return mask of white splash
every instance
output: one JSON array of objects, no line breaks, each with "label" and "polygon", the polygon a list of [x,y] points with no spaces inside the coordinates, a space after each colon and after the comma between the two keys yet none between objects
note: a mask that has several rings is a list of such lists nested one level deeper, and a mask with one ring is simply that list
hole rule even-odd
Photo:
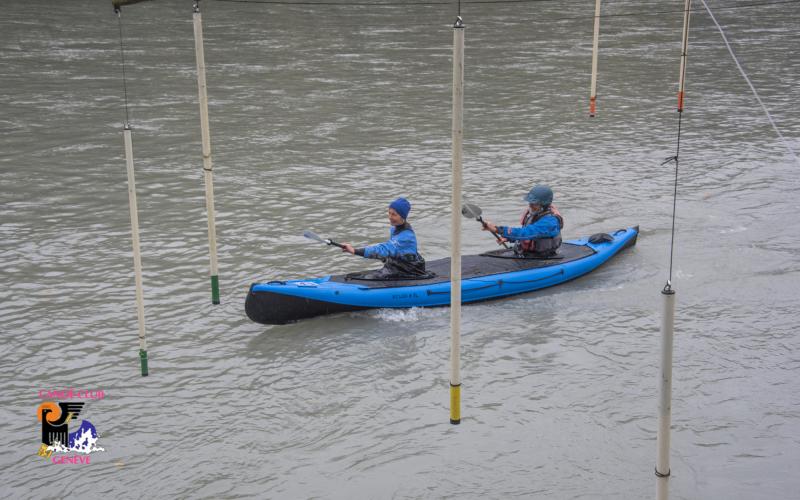
[{"label": "white splash", "polygon": [[75,452],[89,454],[92,452],[105,451],[103,448],[95,446],[100,436],[94,438],[92,435],[91,429],[84,429],[84,431],[75,439],[74,446],[70,447],[65,446],[57,441],[53,444],[47,447],[47,451],[52,451],[62,453],[68,453]]},{"label": "white splash", "polygon": [[742,226],[737,226],[739,227],[733,227],[720,230],[720,234],[728,234],[744,232],[748,230],[746,227]]},{"label": "white splash", "polygon": [[370,314],[382,320],[394,322],[413,322],[441,315],[442,311],[446,312],[446,309],[441,308],[437,309],[413,307],[414,308],[391,308],[379,309],[375,311],[371,311]]}]

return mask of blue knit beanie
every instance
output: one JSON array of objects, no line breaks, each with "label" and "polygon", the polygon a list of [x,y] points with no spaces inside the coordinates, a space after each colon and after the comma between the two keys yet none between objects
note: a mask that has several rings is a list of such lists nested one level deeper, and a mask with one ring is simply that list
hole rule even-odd
[{"label": "blue knit beanie", "polygon": [[392,202],[388,207],[395,210],[403,219],[407,219],[409,213],[411,209],[411,205],[409,201],[402,197],[400,197]]}]

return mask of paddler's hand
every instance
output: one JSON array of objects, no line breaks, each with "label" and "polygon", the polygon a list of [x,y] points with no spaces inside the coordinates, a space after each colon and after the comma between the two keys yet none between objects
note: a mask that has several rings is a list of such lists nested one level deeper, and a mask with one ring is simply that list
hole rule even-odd
[{"label": "paddler's hand", "polygon": [[497,233],[497,226],[491,222],[487,221],[486,221],[482,228],[482,230],[487,231],[494,232],[492,233]]},{"label": "paddler's hand", "polygon": [[501,236],[496,240],[498,245],[502,245],[507,242],[510,241],[506,238]]},{"label": "paddler's hand", "polygon": [[348,253],[355,255],[355,250],[353,246],[347,243],[343,243],[342,251]]}]

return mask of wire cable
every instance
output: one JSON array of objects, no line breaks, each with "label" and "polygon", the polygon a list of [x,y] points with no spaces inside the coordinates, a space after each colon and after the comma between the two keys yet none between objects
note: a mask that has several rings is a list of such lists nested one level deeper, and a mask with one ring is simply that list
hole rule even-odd
[{"label": "wire cable", "polygon": [[795,152],[788,143],[777,126],[773,118],[758,94],[755,88],[736,56],[722,28],[708,6],[705,0],[701,0],[706,10],[719,31],[726,46],[738,69],[750,88],[757,101],[763,110],[768,120],[783,144],[795,161],[800,165],[800,160]]},{"label": "wire cable", "polygon": [[[391,1],[378,2],[356,1],[339,2],[328,0],[302,0],[298,1],[282,0],[215,0],[219,2],[232,3],[242,3],[289,6],[339,6],[343,7],[352,6],[381,7],[430,6],[448,5],[453,2],[445,0],[424,0],[403,2]],[[733,10],[785,4],[799,4],[800,0],[775,0],[777,1],[760,2],[718,7],[717,9]],[[517,4],[553,2],[557,0],[463,0],[464,4],[486,5],[497,4]],[[663,10],[661,11],[633,12],[614,14],[602,14],[600,18],[623,17],[645,17],[684,12],[681,10]],[[586,15],[556,18],[539,19],[546,22],[559,21],[594,19],[594,16]],[[690,10],[704,10],[698,7]]]}]

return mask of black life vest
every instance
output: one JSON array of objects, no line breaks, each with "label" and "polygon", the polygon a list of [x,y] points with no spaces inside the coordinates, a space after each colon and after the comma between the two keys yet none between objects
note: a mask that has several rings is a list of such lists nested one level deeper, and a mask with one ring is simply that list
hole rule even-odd
[{"label": "black life vest", "polygon": [[[426,278],[432,276],[425,270],[425,260],[419,253],[400,255],[396,257],[388,257],[384,259],[384,267],[378,271],[382,279],[392,280],[403,279]],[[407,230],[413,232],[412,228],[406,221],[403,224],[395,227],[395,235]]]},{"label": "black life vest", "polygon": [[554,238],[540,238],[528,240],[524,240],[516,242],[514,248],[515,252],[521,254],[532,254],[538,256],[549,256],[555,254],[562,242],[560,231],[563,229],[564,223],[563,218],[555,205],[551,204],[546,208],[535,213],[528,209],[522,214],[521,221],[522,226],[526,226],[534,223],[547,215],[551,215],[557,218],[559,225],[559,232]]}]

